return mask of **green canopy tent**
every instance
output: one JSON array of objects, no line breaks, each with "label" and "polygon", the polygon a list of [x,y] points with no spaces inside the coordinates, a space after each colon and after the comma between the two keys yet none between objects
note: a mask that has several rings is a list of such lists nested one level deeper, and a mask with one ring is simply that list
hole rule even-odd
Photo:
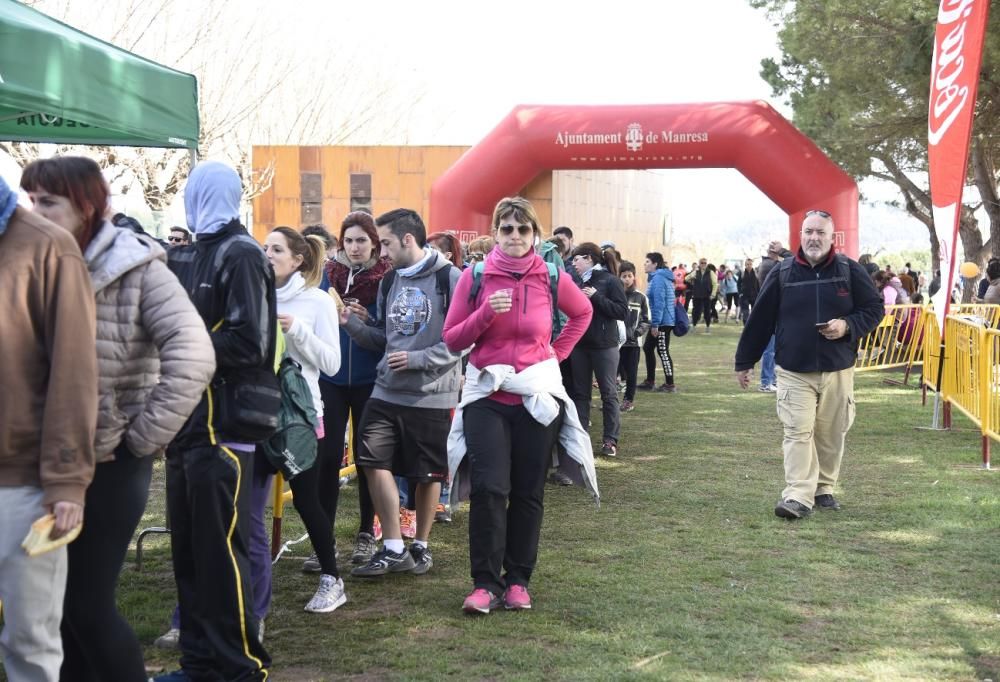
[{"label": "green canopy tent", "polygon": [[70,27],[14,0],[0,0],[0,140],[74,144],[136,146],[197,149],[199,124],[196,78],[143,58]]}]

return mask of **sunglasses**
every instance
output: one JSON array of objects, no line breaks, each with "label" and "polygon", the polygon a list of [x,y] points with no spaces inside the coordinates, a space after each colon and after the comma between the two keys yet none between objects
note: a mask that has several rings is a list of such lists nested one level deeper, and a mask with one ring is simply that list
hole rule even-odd
[{"label": "sunglasses", "polygon": [[168,237],[168,241],[169,243],[180,244],[184,243],[184,239],[179,237]]},{"label": "sunglasses", "polygon": [[812,209],[805,212],[805,216],[818,215],[825,219],[830,219],[832,215],[828,212],[823,210],[816,209]]},{"label": "sunglasses", "polygon": [[477,261],[482,261],[486,255],[482,253],[470,253],[468,257],[469,257],[470,260]]},{"label": "sunglasses", "polygon": [[516,228],[520,236],[525,237],[529,235],[533,232],[533,227],[529,225],[519,225],[517,226],[506,224],[498,226],[498,231],[505,236],[510,236]]}]

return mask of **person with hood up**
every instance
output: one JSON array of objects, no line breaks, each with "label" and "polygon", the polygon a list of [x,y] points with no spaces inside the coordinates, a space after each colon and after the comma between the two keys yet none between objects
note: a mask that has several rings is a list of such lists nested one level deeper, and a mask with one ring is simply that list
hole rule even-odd
[{"label": "person with hood up", "polygon": [[89,271],[97,309],[97,352],[99,375],[99,409],[95,445],[97,467],[86,498],[87,522],[78,539],[68,546],[69,566],[62,628],[64,651],[61,680],[141,680],[146,677],[142,649],[135,635],[116,608],[115,590],[128,547],[147,503],[154,455],[162,452],[195,407],[215,368],[214,354],[204,325],[175,277],[166,266],[166,253],[153,238],[114,225],[104,217],[110,192],[98,165],[90,158],[67,156],[34,161],[24,169],[20,184],[28,193],[35,212],[67,229],[79,242]]},{"label": "person with hood up", "polygon": [[[67,230],[18,205],[18,197],[0,177],[0,289],[4,322],[0,327],[0,387],[0,558],[0,595],[4,621],[0,636],[0,665],[10,680],[45,681],[57,680],[64,655],[60,633],[67,577],[67,549],[64,545],[31,557],[20,544],[38,518],[53,515],[50,539],[64,538],[84,521],[86,493],[95,469],[94,438],[98,407],[98,376],[95,331],[95,303],[87,268],[76,240]],[[70,209],[65,197],[53,197],[52,202]]]},{"label": "person with hood up", "polygon": [[260,615],[254,611],[256,595],[250,581],[249,545],[251,496],[268,493],[253,484],[255,443],[264,438],[281,401],[274,370],[277,327],[274,273],[261,247],[238,221],[242,182],[235,170],[219,161],[199,163],[190,174],[183,197],[188,224],[198,238],[193,245],[174,248],[168,253],[169,265],[187,292],[210,335],[216,358],[216,374],[190,417],[167,450],[166,475],[168,516],[170,521],[173,565],[180,607],[181,670],[156,678],[162,680],[209,679],[260,681],[267,679],[270,658],[258,636]]}]

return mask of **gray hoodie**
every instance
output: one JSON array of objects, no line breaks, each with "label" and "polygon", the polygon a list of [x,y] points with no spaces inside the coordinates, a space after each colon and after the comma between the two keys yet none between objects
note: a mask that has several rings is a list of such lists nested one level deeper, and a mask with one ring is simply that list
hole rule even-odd
[{"label": "gray hoodie", "polygon": [[[372,398],[403,406],[437,409],[452,409],[458,404],[461,375],[461,358],[464,353],[451,353],[441,338],[445,319],[442,296],[437,292],[437,271],[451,266],[449,299],[453,293],[461,272],[439,253],[432,250],[432,256],[416,274],[408,277],[397,273],[385,298],[387,311],[379,309],[377,322],[369,326],[352,314],[343,329],[360,345],[371,350],[385,352],[377,367],[377,376]],[[400,351],[408,351],[408,368],[396,372],[388,367],[386,355]]]}]

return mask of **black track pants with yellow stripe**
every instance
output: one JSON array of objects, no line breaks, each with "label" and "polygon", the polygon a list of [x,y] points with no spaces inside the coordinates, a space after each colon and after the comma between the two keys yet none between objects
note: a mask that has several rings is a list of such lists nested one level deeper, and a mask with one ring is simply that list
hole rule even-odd
[{"label": "black track pants with yellow stripe", "polygon": [[257,638],[257,624],[253,615],[248,553],[250,483],[252,476],[253,454],[213,445],[168,451],[166,473],[167,497],[174,571],[177,584],[181,619],[181,666],[192,680],[266,680],[270,658]]}]

